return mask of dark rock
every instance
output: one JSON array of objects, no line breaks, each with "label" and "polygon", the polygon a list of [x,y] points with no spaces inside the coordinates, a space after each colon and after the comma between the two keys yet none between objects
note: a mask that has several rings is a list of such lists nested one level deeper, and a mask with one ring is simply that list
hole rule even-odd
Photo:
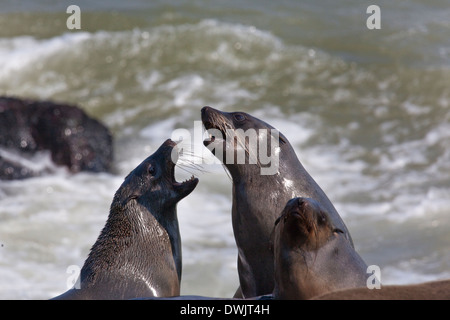
[{"label": "dark rock", "polygon": [[[0,148],[25,156],[30,156],[40,151],[48,150],[51,154],[51,158],[55,164],[65,166],[73,173],[82,171],[99,172],[106,172],[110,170],[113,155],[112,144],[112,136],[108,129],[98,121],[87,116],[85,112],[76,106],[55,103],[48,101],[41,101],[25,100],[8,97],[0,97]],[[4,157],[0,153],[0,179],[19,179],[41,174],[23,166],[19,163]]]}]

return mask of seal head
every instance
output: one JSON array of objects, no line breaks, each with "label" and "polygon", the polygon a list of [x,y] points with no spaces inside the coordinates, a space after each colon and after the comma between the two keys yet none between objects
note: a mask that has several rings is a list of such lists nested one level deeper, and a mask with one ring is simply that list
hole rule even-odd
[{"label": "seal head", "polygon": [[289,200],[281,215],[275,222],[273,247],[274,253],[275,286],[273,295],[275,299],[306,299],[339,289],[359,287],[366,285],[367,276],[366,272],[367,266],[345,237],[343,231],[334,225],[325,209],[316,201],[312,199],[299,197]]}]

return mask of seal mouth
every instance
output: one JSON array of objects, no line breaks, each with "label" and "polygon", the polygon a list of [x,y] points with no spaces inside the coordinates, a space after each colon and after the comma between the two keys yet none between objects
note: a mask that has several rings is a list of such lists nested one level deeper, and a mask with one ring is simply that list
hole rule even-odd
[{"label": "seal mouth", "polygon": [[[213,125],[211,122],[208,121],[204,123],[205,130],[208,132],[208,138],[206,138],[203,142],[204,146],[208,147],[210,145],[216,143],[222,143],[224,142],[226,137],[226,133],[220,128]],[[217,136],[210,132],[208,131],[211,129],[217,130],[217,134],[219,132],[222,134],[219,136],[217,135]]]},{"label": "seal mouth", "polygon": [[298,221],[302,226],[306,228],[309,232],[313,223],[313,222],[310,216],[309,216],[303,211],[299,208],[294,208],[296,209],[292,209],[285,214],[284,218],[285,223],[288,219],[292,219],[294,221]]},{"label": "seal mouth", "polygon": [[188,195],[194,190],[197,185],[199,181],[200,180],[193,175],[189,178],[181,182],[176,181],[175,176],[175,164],[173,164],[173,166],[171,176],[171,181],[172,187],[176,194],[182,198],[186,197]]},{"label": "seal mouth", "polygon": [[180,189],[186,188],[187,187],[192,186],[192,190],[198,182],[198,178],[195,178],[193,174],[192,177],[181,182],[177,182],[174,177],[173,179],[172,186],[173,186],[175,190]]},{"label": "seal mouth", "polygon": [[311,199],[303,198],[294,198],[289,201],[286,206],[281,216],[276,220],[275,225],[282,221],[287,224],[290,219],[292,225],[292,223],[296,224],[299,231],[303,230],[303,232],[310,233],[316,229],[317,220],[316,222],[317,216],[314,210],[314,204]]},{"label": "seal mouth", "polygon": [[[217,110],[206,106],[207,107],[202,108],[201,113],[202,122],[205,129],[208,133],[209,137],[204,140],[203,143],[206,147],[214,143],[222,143],[225,141],[226,137],[225,127],[226,125],[225,121]],[[212,129],[216,131],[217,135],[216,135],[208,131]],[[219,135],[220,132],[220,137]]]},{"label": "seal mouth", "polygon": [[[176,164],[178,160],[178,156],[174,159],[171,158],[168,162],[168,166],[170,171],[171,184],[174,191],[182,198],[186,196],[192,192],[195,188],[199,181],[200,180],[193,175],[189,178],[181,182],[176,181],[175,176],[175,170]],[[174,143],[172,147],[176,149],[176,143]]]}]

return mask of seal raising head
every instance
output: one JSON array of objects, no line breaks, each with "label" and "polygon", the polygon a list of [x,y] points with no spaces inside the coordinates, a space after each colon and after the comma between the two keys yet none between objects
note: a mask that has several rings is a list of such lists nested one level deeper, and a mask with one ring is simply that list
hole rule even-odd
[{"label": "seal raising head", "polygon": [[351,237],[344,223],[331,202],[323,191],[305,169],[299,160],[293,148],[285,136],[269,124],[247,113],[241,112],[224,112],[205,106],[201,111],[202,122],[210,135],[204,142],[205,146],[220,160],[229,172],[233,181],[232,223],[235,239],[238,249],[238,265],[240,288],[235,296],[248,298],[272,293],[274,286],[273,253],[270,249],[271,237],[275,221],[289,200],[295,197],[311,198],[318,202],[328,213],[333,224],[344,232],[344,237],[352,247]]},{"label": "seal raising head", "polygon": [[182,183],[176,181],[174,172],[177,159],[176,143],[171,140],[166,140],[155,153],[146,159],[129,174],[115,194],[107,221],[82,268],[79,281],[80,287],[71,289],[56,298],[63,299],[127,299],[148,296],[162,297],[179,295],[182,263],[181,254],[181,243],[176,208],[177,203],[192,192],[198,183],[198,179],[193,177]]},{"label": "seal raising head", "polygon": [[361,287],[366,285],[367,277],[367,267],[365,263],[344,236],[344,232],[339,228],[335,227],[325,209],[316,201],[312,199],[298,197],[288,201],[281,215],[275,223],[273,248],[274,252],[275,286],[273,295],[275,299],[306,299],[339,289]]}]

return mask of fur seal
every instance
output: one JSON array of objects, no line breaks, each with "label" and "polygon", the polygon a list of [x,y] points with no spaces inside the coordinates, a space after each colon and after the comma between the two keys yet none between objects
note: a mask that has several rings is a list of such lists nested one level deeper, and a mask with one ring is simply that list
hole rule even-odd
[{"label": "fur seal", "polygon": [[181,242],[176,209],[177,203],[192,192],[198,183],[198,179],[193,177],[181,183],[175,181],[174,170],[176,159],[172,160],[172,154],[176,156],[176,143],[169,139],[162,144],[157,151],[146,159],[129,174],[115,194],[106,223],[97,240],[93,246],[81,270],[79,282],[81,289],[72,288],[55,299],[126,299],[149,296],[175,296],[180,294],[180,286],[182,262],[181,251]]},{"label": "fur seal", "polygon": [[[205,106],[201,111],[202,122],[207,131],[215,133],[209,139],[205,139],[204,144],[225,166],[231,175],[233,183],[232,190],[233,199],[232,204],[232,223],[235,239],[238,249],[238,267],[240,286],[234,297],[239,297],[241,291],[243,297],[248,298],[272,293],[274,286],[274,273],[273,254],[270,248],[270,240],[275,220],[283,209],[287,201],[295,197],[305,197],[312,198],[319,202],[329,214],[333,224],[342,231],[346,240],[353,246],[351,237],[344,223],[336,210],[324,192],[304,168],[297,157],[294,150],[284,135],[267,123],[244,112],[224,112]],[[261,161],[251,164],[249,159],[256,154],[250,154],[250,142],[245,141],[236,142],[236,138],[230,138],[229,133],[236,129],[264,132],[272,136],[278,135],[278,147],[273,150],[278,156],[277,169],[275,174],[261,174]],[[246,150],[246,164],[239,164],[235,161],[227,161],[226,154],[230,151],[236,151],[240,148]],[[263,146],[268,150],[273,147],[261,145],[258,150]],[[259,141],[264,137],[258,136]],[[218,150],[225,151],[219,154]]]},{"label": "fur seal", "polygon": [[313,300],[450,300],[450,281],[448,278],[447,280],[433,281],[418,284],[404,285],[392,285],[382,286],[381,289],[369,289],[364,287],[339,290],[321,295],[313,298]]},{"label": "fur seal", "polygon": [[316,200],[299,197],[288,201],[281,215],[275,222],[273,247],[274,253],[275,285],[273,295],[275,299],[291,300],[296,299],[307,299],[336,290],[366,286],[367,276],[367,266],[345,237],[342,230],[334,226],[329,215]]}]

